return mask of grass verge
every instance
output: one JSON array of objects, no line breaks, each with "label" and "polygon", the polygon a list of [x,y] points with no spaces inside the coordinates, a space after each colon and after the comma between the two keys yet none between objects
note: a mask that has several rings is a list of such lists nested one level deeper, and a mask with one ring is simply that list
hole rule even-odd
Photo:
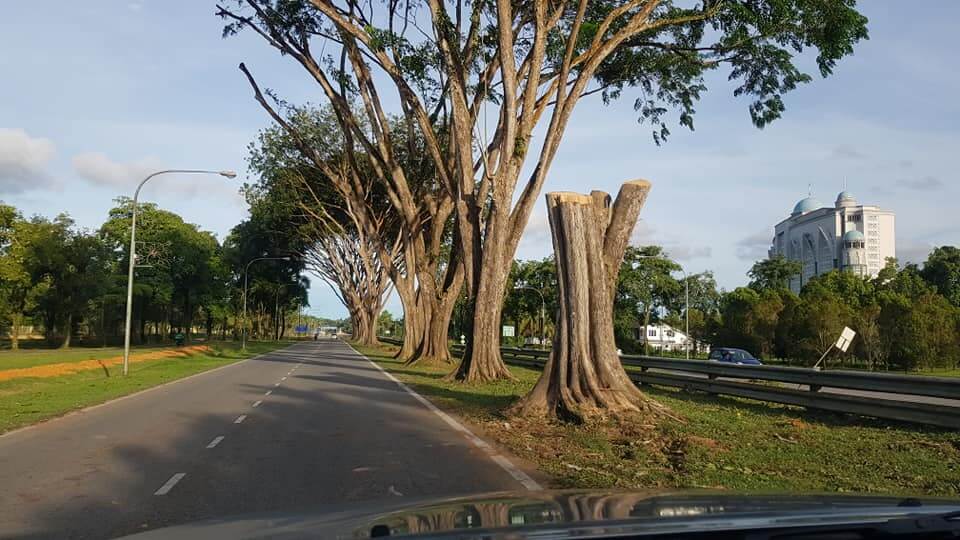
[{"label": "grass verge", "polygon": [[[53,364],[79,362],[89,360],[100,360],[122,356],[123,348],[117,347],[93,348],[89,347],[77,347],[68,349],[23,349],[15,351],[6,350],[0,352],[0,370],[19,369]],[[158,351],[172,348],[171,344],[159,345],[137,346],[132,348],[131,354],[137,354]]]},{"label": "grass verge", "polygon": [[442,379],[453,367],[406,366],[391,357],[390,348],[356,348],[445,410],[454,413],[480,429],[488,437],[551,476],[550,487],[604,488],[611,487],[636,488],[716,488],[740,491],[841,492],[951,496],[960,496],[960,434],[952,431],[804,409],[737,398],[712,396],[670,389],[644,387],[645,391],[683,417],[684,422],[666,421],[653,424],[640,417],[621,421],[605,420],[579,425],[504,417],[502,411],[536,382],[539,371],[510,366],[516,380],[474,385],[447,382]]},{"label": "grass verge", "polygon": [[[21,378],[0,382],[0,433],[25,426],[174,380],[221,366],[289,345],[284,342],[248,342],[247,350],[243,351],[235,343],[210,343],[211,352],[161,359],[139,363],[131,363],[128,377],[124,377],[115,369],[111,369],[111,376],[107,377],[102,370],[88,370],[62,376],[45,378]],[[89,359],[80,356],[77,361]]]}]

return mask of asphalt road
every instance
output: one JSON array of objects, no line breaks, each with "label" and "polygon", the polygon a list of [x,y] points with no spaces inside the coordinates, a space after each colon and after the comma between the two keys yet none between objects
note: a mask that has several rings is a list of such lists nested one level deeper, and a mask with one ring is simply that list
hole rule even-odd
[{"label": "asphalt road", "polygon": [[503,456],[441,416],[340,341],[321,341],[302,344],[0,437],[0,538],[106,538],[208,518],[259,512],[322,508],[326,504],[510,490],[537,487]]}]

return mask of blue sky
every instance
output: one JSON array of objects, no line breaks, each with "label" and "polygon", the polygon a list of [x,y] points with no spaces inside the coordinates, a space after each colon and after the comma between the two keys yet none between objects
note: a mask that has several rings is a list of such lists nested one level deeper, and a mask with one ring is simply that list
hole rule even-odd
[{"label": "blue sky", "polygon": [[[720,284],[728,289],[743,284],[748,267],[764,253],[773,227],[812,186],[813,194],[829,205],[845,182],[860,201],[896,211],[898,254],[902,260],[922,261],[931,246],[960,243],[960,218],[955,210],[960,191],[954,159],[960,147],[960,76],[952,41],[960,4],[950,0],[926,0],[906,18],[902,2],[871,0],[860,7],[870,20],[871,38],[840,64],[832,78],[813,82],[788,96],[786,117],[761,131],[750,125],[746,101],[734,98],[723,76],[715,78],[698,108],[693,134],[677,127],[666,146],[654,146],[647,126],[637,125],[630,95],[609,107],[592,98],[579,104],[546,184],[546,191],[604,189],[614,194],[622,181],[646,177],[654,186],[634,237],[638,243],[660,243],[691,272],[713,269]],[[232,183],[215,176],[155,179],[141,195],[222,236],[247,213],[237,188],[245,173],[246,146],[268,119],[253,101],[237,64],[245,61],[261,82],[291,102],[320,101],[320,94],[300,70],[249,34],[222,40],[213,2],[198,0],[101,1],[95,2],[16,2],[5,7],[0,36],[0,199],[30,214],[70,213],[82,227],[98,227],[116,195],[130,195],[139,176],[158,167],[237,169],[242,177]],[[541,207],[528,226],[517,257],[538,259],[551,253],[549,231]],[[343,316],[346,312],[324,285],[315,281],[310,300],[318,315]],[[397,313],[400,305],[394,298],[387,307]]]}]

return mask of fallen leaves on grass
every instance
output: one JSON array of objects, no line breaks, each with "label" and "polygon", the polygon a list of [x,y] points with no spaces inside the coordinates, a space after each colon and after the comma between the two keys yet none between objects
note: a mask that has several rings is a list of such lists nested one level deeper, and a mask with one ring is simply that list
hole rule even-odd
[{"label": "fallen leaves on grass", "polygon": [[799,444],[798,441],[794,439],[781,436],[780,434],[774,433],[774,437],[779,440],[785,442],[792,444]]}]

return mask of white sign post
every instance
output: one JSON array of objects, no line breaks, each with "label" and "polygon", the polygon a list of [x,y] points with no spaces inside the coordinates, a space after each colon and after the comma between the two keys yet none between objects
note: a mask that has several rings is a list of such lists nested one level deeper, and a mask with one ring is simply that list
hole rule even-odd
[{"label": "white sign post", "polygon": [[849,346],[856,334],[857,333],[848,327],[846,326],[842,332],[840,337],[835,345],[835,347],[846,353]]},{"label": "white sign post", "polygon": [[502,336],[505,337],[514,337],[515,335],[515,326],[505,325],[502,328]]},{"label": "white sign post", "polygon": [[844,327],[842,332],[836,343],[825,352],[814,366],[813,369],[818,369],[821,362],[825,359],[827,355],[834,347],[844,352],[847,351],[852,341],[856,335],[856,332],[848,327]]}]

